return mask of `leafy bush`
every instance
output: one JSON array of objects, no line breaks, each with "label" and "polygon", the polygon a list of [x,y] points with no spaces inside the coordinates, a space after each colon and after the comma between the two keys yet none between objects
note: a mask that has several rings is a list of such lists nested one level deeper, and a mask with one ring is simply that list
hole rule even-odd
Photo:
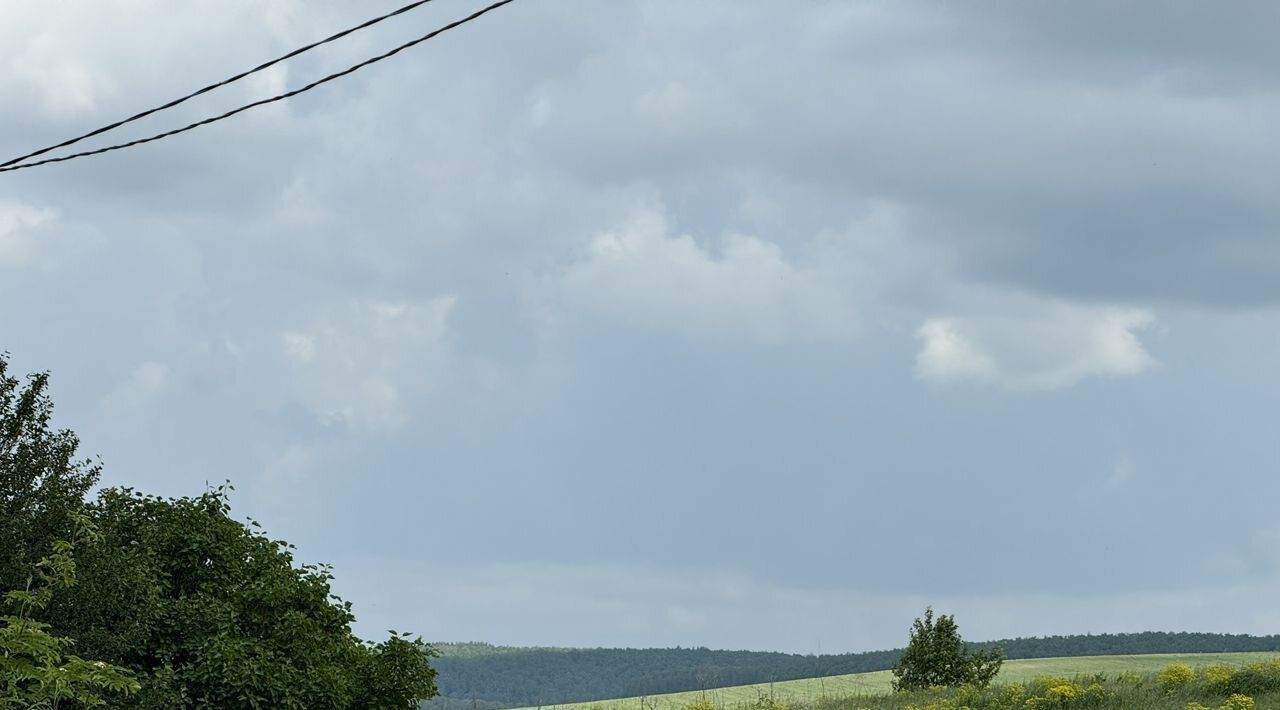
[{"label": "leafy bush", "polygon": [[1132,670],[1126,670],[1116,674],[1116,681],[1122,684],[1131,685],[1137,688],[1141,688],[1144,683],[1144,679],[1142,675]]},{"label": "leafy bush", "polygon": [[1157,673],[1157,681],[1162,688],[1168,691],[1183,689],[1195,679],[1195,672],[1189,665],[1182,663],[1171,663]]},{"label": "leafy bush", "polygon": [[1045,695],[1051,687],[1071,684],[1071,679],[1060,676],[1037,676],[1030,681],[1029,688],[1029,692],[1033,695]]},{"label": "leafy bush", "polygon": [[940,615],[935,622],[932,608],[927,608],[924,618],[915,618],[908,645],[893,670],[895,691],[913,690],[939,686],[952,687],[971,685],[981,688],[989,685],[998,672],[1004,658],[1003,651],[998,647],[985,651],[969,651],[960,636],[953,615]]},{"label": "leafy bush", "polygon": [[[49,634],[49,624],[35,620],[31,615],[46,608],[55,589],[72,587],[76,582],[73,541],[54,541],[52,554],[35,565],[34,574],[21,591],[12,591],[5,595],[5,603],[14,609],[14,614],[0,616],[0,707],[39,708],[43,707],[56,708],[64,699],[87,707],[104,705],[104,696],[115,694],[126,696],[138,691],[141,687],[127,670],[99,661],[88,661],[64,652],[74,641]],[[76,541],[91,537],[94,530],[80,519]]]},{"label": "leafy bush", "polygon": [[1082,681],[1051,678],[1036,679],[1032,684],[1037,693],[1023,703],[1028,710],[1046,710],[1052,708],[1089,708],[1101,706],[1108,698],[1108,694],[1101,682],[1095,678]]},{"label": "leafy bush", "polygon": [[[375,645],[353,636],[350,605],[331,595],[329,567],[295,564],[289,544],[269,538],[230,518],[226,487],[195,498],[161,499],[125,489],[103,491],[95,504],[86,506],[84,495],[98,480],[99,466],[75,459],[78,441],[73,432],[52,430],[47,374],[30,375],[25,384],[7,374],[7,356],[0,352],[0,590],[20,588],[6,596],[18,613],[0,618],[0,706],[56,707],[61,700],[136,708],[212,707],[227,708],[332,708],[409,710],[436,694],[433,648],[401,633]],[[35,559],[41,559],[36,585],[21,589]],[[65,654],[72,637],[83,656],[104,659],[93,663]],[[134,671],[135,679],[116,666]]]},{"label": "leafy bush", "polygon": [[991,707],[997,710],[1010,710],[1023,707],[1027,696],[1027,689],[1025,685],[1021,683],[1010,683],[1002,688],[1001,691],[991,704]]},{"label": "leafy bush", "polygon": [[[1232,694],[1215,710],[1254,710],[1256,706],[1254,699],[1249,696],[1241,694]],[[1216,709],[1198,702],[1193,701],[1186,704],[1185,710],[1214,710]]]},{"label": "leafy bush", "polygon": [[1228,684],[1227,690],[1232,693],[1251,695],[1280,691],[1280,659],[1249,664],[1236,671]]},{"label": "leafy bush", "polygon": [[1225,693],[1230,689],[1238,669],[1231,666],[1221,664],[1205,666],[1198,670],[1198,675],[1201,682],[1210,692]]},{"label": "leafy bush", "polygon": [[1255,706],[1255,702],[1251,697],[1241,694],[1232,694],[1222,706],[1220,706],[1220,710],[1254,710]]},{"label": "leafy bush", "polygon": [[410,709],[435,694],[435,673],[428,663],[435,651],[421,642],[396,633],[382,644],[366,644],[352,634],[350,605],[331,595],[329,567],[321,565],[295,565],[290,545],[253,531],[229,517],[228,486],[191,498],[164,499],[123,489],[105,490],[90,511],[102,532],[101,542],[84,549],[82,583],[55,596],[50,612],[55,627],[80,639],[81,647],[137,672],[143,686],[132,708],[212,707]]},{"label": "leafy bush", "polygon": [[99,468],[90,462],[76,460],[78,440],[71,431],[51,429],[52,404],[47,394],[48,373],[37,373],[28,377],[25,386],[19,379],[8,375],[7,355],[0,352],[0,590],[22,588],[35,561],[50,556],[54,540],[71,540],[75,534],[75,517],[83,507],[84,496],[98,480]]}]

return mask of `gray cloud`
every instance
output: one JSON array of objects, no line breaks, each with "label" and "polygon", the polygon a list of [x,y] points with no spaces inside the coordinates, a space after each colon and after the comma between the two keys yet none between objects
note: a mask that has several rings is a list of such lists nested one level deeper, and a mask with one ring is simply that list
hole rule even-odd
[{"label": "gray cloud", "polygon": [[[400,569],[392,578],[405,606],[421,601],[423,624],[460,638],[476,628],[455,626],[455,619],[483,618],[483,636],[509,644],[591,646],[595,637],[578,630],[584,627],[606,630],[607,635],[637,639],[641,645],[708,645],[721,648],[770,648],[799,653],[830,653],[899,647],[905,643],[907,628],[900,620],[917,616],[926,604],[957,616],[967,639],[984,639],[1106,631],[1207,628],[1241,631],[1273,627],[1279,620],[1265,601],[1280,589],[1275,580],[1250,585],[1208,585],[1167,593],[1059,595],[1054,593],[974,595],[865,594],[842,589],[808,589],[764,581],[748,575],[706,567],[664,568],[646,565],[501,565],[476,568]],[[356,561],[338,567],[351,571],[351,581],[343,585],[362,598],[373,567]],[[371,629],[403,622],[385,609],[360,607]]]},{"label": "gray cloud", "polygon": [[[138,150],[0,176],[0,343],[19,370],[52,369],[60,419],[106,460],[108,481],[177,495],[229,477],[241,484],[236,506],[302,547],[303,557],[363,564],[359,578],[387,579],[406,563],[499,598],[512,580],[646,569],[668,581],[618,602],[649,629],[605,624],[610,604],[576,627],[549,608],[567,643],[702,643],[810,648],[784,629],[783,599],[801,599],[814,620],[837,605],[953,599],[978,616],[1018,599],[982,636],[1069,630],[1150,594],[1177,600],[1139,621],[1165,625],[1182,610],[1213,628],[1203,590],[1263,589],[1275,570],[1265,544],[1277,484],[1271,416],[1277,351],[1272,143],[1278,105],[1269,6],[1238,6],[1228,14],[1189,4],[1110,3],[1004,7],[915,3],[585,2],[521,4],[298,100]],[[362,19],[375,9],[333,2],[235,2],[179,10],[159,3],[98,3],[73,10],[13,4],[0,12],[0,99],[0,146],[8,156],[135,111]],[[314,78],[455,17],[466,4],[446,1],[120,134],[131,138]],[[375,619],[416,619],[461,638],[489,634],[485,613],[441,592],[442,617],[387,584],[352,585],[353,599]],[[1260,592],[1248,591],[1219,629],[1274,631]],[[1079,611],[1053,630],[1028,620],[1039,600]],[[755,590],[729,613],[720,575]],[[508,611],[553,603],[537,595],[492,600]],[[689,570],[712,569],[703,594],[677,584]],[[734,635],[737,618],[772,618],[756,635]],[[850,649],[889,636],[849,625]],[[559,642],[532,621],[515,641]],[[947,355],[947,336],[964,345],[978,365]],[[581,594],[610,599],[612,581]],[[1089,561],[1088,580],[1063,559]]]}]

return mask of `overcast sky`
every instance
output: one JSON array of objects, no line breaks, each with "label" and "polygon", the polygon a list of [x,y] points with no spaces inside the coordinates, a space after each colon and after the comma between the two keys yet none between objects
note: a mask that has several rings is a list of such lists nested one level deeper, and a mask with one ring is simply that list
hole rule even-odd
[{"label": "overcast sky", "polygon": [[[822,652],[899,646],[926,603],[955,614],[967,638],[1141,630],[1280,633],[1280,442],[1275,411],[1280,384],[1280,86],[1276,4],[1175,2],[990,3],[523,0],[342,81],[190,134],[112,154],[0,176],[0,343],[17,371],[52,370],[57,419],[105,461],[104,483],[181,496],[231,478],[235,510],[298,545],[305,561],[329,561],[367,636],[397,627],[435,639],[542,645],[719,647]],[[0,161],[127,116],[399,5],[397,1],[4,2],[0,15]],[[117,133],[137,138],[303,84],[479,8],[469,0],[443,0]]]}]

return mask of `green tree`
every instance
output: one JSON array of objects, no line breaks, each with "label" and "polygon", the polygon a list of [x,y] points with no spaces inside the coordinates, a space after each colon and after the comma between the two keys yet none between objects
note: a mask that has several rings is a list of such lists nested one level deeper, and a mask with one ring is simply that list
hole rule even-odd
[{"label": "green tree", "polygon": [[[375,645],[353,635],[351,605],[332,595],[328,566],[295,563],[291,546],[231,519],[227,486],[193,498],[164,499],[125,489],[104,490],[92,505],[84,497],[99,477],[99,466],[75,459],[78,440],[71,431],[52,429],[47,372],[29,376],[25,383],[9,375],[7,355],[0,355],[0,589],[19,589],[6,596],[17,612],[0,618],[0,707],[57,707],[62,700],[131,708],[333,708],[411,710],[436,693],[433,648],[402,633]],[[87,520],[95,532],[75,546],[76,560],[71,559],[72,542]],[[90,663],[66,654],[72,638],[83,657],[104,659]],[[37,576],[29,573],[35,560],[40,560]]]},{"label": "green tree", "polygon": [[0,352],[0,589],[17,589],[23,586],[33,563],[51,554],[53,541],[72,539],[74,517],[82,508],[85,495],[98,479],[99,467],[89,462],[75,459],[79,441],[71,431],[51,429],[52,404],[47,394],[48,373],[38,373],[27,377],[25,383],[9,375],[7,354]]},{"label": "green tree", "polygon": [[83,650],[136,671],[143,688],[138,695],[116,705],[140,708],[204,707],[223,708],[413,708],[436,693],[435,672],[428,663],[434,652],[427,644],[398,635],[378,645],[363,642],[352,634],[350,605],[331,594],[329,567],[295,563],[290,544],[272,539],[231,518],[227,485],[197,497],[166,499],[122,489],[104,490],[89,510],[102,534],[98,544],[84,548],[81,584],[56,596],[50,612],[57,631],[77,637]]},{"label": "green tree", "polygon": [[981,651],[970,651],[961,638],[953,615],[940,615],[935,622],[933,610],[929,606],[923,619],[918,618],[914,621],[909,643],[893,670],[895,691],[915,690],[938,686],[957,687],[962,685],[987,686],[998,672],[1004,658],[1003,650],[999,647]]},{"label": "green tree", "polygon": [[71,541],[54,541],[52,553],[34,566],[34,572],[23,589],[6,593],[4,600],[14,613],[0,616],[0,708],[57,708],[64,700],[85,707],[105,705],[105,696],[114,695],[127,696],[138,691],[141,687],[127,670],[99,661],[88,661],[65,652],[75,643],[70,639],[58,637],[49,632],[49,624],[38,621],[32,616],[47,607],[55,590],[70,588],[76,584],[76,567],[73,555],[76,541],[92,538],[95,533],[84,518],[77,519],[77,536]]}]

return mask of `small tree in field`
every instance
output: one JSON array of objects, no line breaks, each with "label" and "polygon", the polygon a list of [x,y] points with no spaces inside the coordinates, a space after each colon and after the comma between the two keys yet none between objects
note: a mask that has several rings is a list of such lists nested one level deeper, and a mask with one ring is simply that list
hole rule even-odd
[{"label": "small tree in field", "polygon": [[956,687],[967,684],[984,687],[990,683],[998,672],[1004,658],[1003,650],[998,647],[988,651],[971,651],[966,648],[952,615],[940,615],[935,621],[932,607],[926,609],[924,619],[915,618],[909,643],[893,670],[895,691],[914,690],[938,686]]}]

